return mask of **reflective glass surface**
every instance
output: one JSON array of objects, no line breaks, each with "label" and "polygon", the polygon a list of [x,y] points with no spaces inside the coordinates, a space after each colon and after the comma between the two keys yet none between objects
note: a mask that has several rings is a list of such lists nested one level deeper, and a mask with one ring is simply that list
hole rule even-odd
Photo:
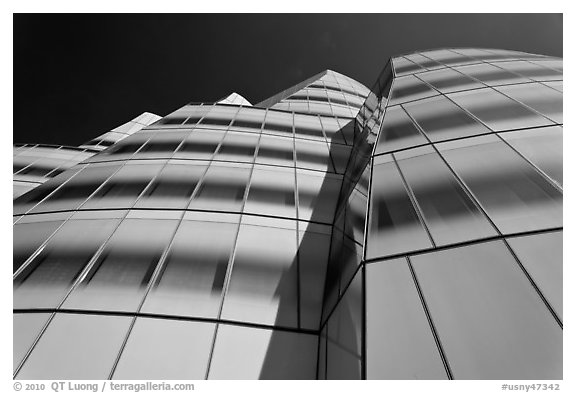
[{"label": "reflective glass surface", "polygon": [[455,171],[459,175],[500,230],[504,233],[541,229],[562,226],[562,194],[550,183],[507,145],[495,136],[487,136],[461,141],[445,143],[438,146],[442,154]]},{"label": "reflective glass surface", "polygon": [[174,233],[178,221],[170,220],[127,219],[122,222],[90,269],[64,303],[62,308],[98,310],[136,311],[145,292],[146,288],[163,252]]},{"label": "reflective glass surface", "polygon": [[128,330],[131,319],[126,317],[91,315],[57,314],[54,318],[17,375],[16,379],[71,379],[108,379],[115,361]]},{"label": "reflective glass surface", "polygon": [[137,318],[113,375],[113,379],[128,380],[151,380],[190,379],[197,380],[204,379],[208,365],[215,325],[211,323],[143,318]]},{"label": "reflective glass surface", "polygon": [[424,147],[394,154],[399,166],[410,188],[413,193],[427,225],[436,244],[441,245],[496,235],[496,232],[481,212],[475,205],[446,165],[432,147]]},{"label": "reflective glass surface", "polygon": [[430,327],[408,266],[406,259],[401,258],[366,265],[366,319],[367,379],[448,379]]},{"label": "reflective glass surface", "polygon": [[502,242],[491,242],[411,257],[415,272],[455,379],[562,379],[562,331],[512,256]]},{"label": "reflective glass surface", "polygon": [[490,130],[472,118],[464,111],[443,96],[440,96],[403,105],[406,110],[416,121],[433,142],[453,138],[476,135],[490,132]]},{"label": "reflective glass surface", "polygon": [[237,224],[222,222],[212,222],[202,221],[197,217],[198,221],[184,220],[179,227],[167,256],[142,308],[142,312],[216,318],[219,310],[226,273],[230,256],[232,252],[237,231]]},{"label": "reflective glass surface", "polygon": [[297,326],[297,312],[298,306],[297,279],[296,238],[295,224],[289,221],[277,223],[281,225],[287,225],[289,229],[273,227],[250,225],[242,225],[239,232],[230,281],[223,305],[222,318],[270,325]]},{"label": "reflective glass surface", "polygon": [[428,143],[428,140],[422,135],[401,106],[387,108],[380,132],[377,146],[375,152],[376,154],[388,152],[409,147]]},{"label": "reflective glass surface", "polygon": [[369,217],[369,226],[367,250],[367,258],[372,258],[431,247],[431,243],[426,231],[420,221],[394,162],[379,163],[375,160],[373,171],[373,181]]},{"label": "reflective glass surface", "polygon": [[481,89],[470,91],[450,94],[449,98],[470,112],[494,131],[501,131],[510,129],[534,127],[548,125],[552,125],[552,122],[505,96],[492,89]]},{"label": "reflective glass surface", "polygon": [[276,330],[260,329],[221,324],[219,324],[208,379],[225,380],[252,379],[316,379],[317,350],[317,335],[301,334]]}]

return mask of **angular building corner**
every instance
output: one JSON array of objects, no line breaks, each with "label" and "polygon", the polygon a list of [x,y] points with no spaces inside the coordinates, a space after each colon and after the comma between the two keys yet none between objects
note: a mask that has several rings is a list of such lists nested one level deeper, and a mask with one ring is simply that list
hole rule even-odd
[{"label": "angular building corner", "polygon": [[26,168],[50,167],[36,187],[14,199],[14,379],[562,379],[562,59],[505,50],[458,48],[413,53],[391,58],[372,89],[329,69],[255,105],[235,92],[215,103],[191,103],[162,118],[149,114],[120,130],[116,129],[80,147],[79,157],[58,156],[65,147],[15,146],[15,194]]}]

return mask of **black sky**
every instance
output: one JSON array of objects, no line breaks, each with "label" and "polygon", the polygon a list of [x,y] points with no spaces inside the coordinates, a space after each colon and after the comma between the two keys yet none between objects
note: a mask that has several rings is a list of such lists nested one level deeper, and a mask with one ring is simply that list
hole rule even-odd
[{"label": "black sky", "polygon": [[295,14],[215,14],[187,14],[183,15],[125,14],[116,15],[96,14],[14,14],[14,142],[78,145],[119,125],[146,111],[163,116],[191,101],[214,101],[234,91],[256,103],[316,73],[329,68],[347,75],[370,87],[388,58],[395,54],[431,48],[465,46],[513,49],[562,57],[562,15],[558,14]]}]

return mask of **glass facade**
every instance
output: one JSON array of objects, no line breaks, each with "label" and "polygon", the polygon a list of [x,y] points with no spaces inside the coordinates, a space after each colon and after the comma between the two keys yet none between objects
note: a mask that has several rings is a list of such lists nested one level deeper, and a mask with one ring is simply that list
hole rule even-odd
[{"label": "glass facade", "polygon": [[[215,103],[191,103],[162,118],[147,113],[81,147],[77,161],[14,200],[14,378],[23,379],[562,379],[562,118],[561,68],[549,66],[558,59],[509,51],[445,49],[393,57],[371,89],[335,71],[325,71],[254,106],[236,92]],[[46,167],[64,147],[15,146],[14,171],[33,157]]]}]

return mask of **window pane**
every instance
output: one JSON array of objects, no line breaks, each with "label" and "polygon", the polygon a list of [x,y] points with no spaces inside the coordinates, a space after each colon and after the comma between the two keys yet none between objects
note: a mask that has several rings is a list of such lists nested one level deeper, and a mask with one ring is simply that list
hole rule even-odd
[{"label": "window pane", "polygon": [[71,210],[75,209],[87,199],[102,183],[121,166],[106,164],[104,165],[90,165],[56,191],[42,203],[30,211],[33,212],[40,212],[60,210]]},{"label": "window pane", "polygon": [[154,270],[175,229],[177,221],[171,220],[125,219],[120,225],[88,273],[65,301],[63,308],[126,311],[135,311],[141,301]]},{"label": "window pane", "polygon": [[420,66],[402,57],[397,57],[392,59],[394,67],[395,73],[398,77],[406,74],[409,74],[424,70]]},{"label": "window pane", "polygon": [[186,208],[195,189],[202,176],[206,170],[206,166],[190,164],[182,165],[168,164],[162,171],[153,181],[144,194],[136,204],[135,207],[170,208]]},{"label": "window pane", "polygon": [[529,160],[545,173],[562,186],[563,182],[563,132],[561,127],[546,127],[505,133],[499,134],[503,138]]},{"label": "window pane", "polygon": [[205,378],[215,328],[215,324],[187,321],[181,321],[145,318],[138,318],[127,342],[112,379],[131,380],[156,380],[185,379],[200,380]]},{"label": "window pane", "polygon": [[431,243],[425,230],[421,224],[395,165],[392,161],[381,164],[375,163],[373,170],[372,196],[367,249],[367,258],[373,258],[408,251],[431,247]]},{"label": "window pane", "polygon": [[536,64],[525,61],[516,61],[514,62],[501,62],[497,63],[497,66],[537,81],[554,80],[562,79],[563,77],[562,73],[549,68],[543,67]]},{"label": "window pane", "polygon": [[562,226],[562,194],[557,190],[541,175],[509,147],[494,136],[488,136],[461,141],[445,143],[438,146],[447,161],[461,177],[501,231],[507,233],[540,229]]},{"label": "window pane", "polygon": [[490,86],[514,83],[518,83],[529,82],[529,80],[519,75],[507,71],[490,64],[482,63],[484,64],[478,64],[455,68],[456,70],[474,78]]},{"label": "window pane", "polygon": [[210,373],[208,379],[222,380],[257,379],[267,380],[288,379],[304,380],[316,378],[317,351],[318,343],[316,335],[302,334],[273,330],[252,328],[220,324],[217,331],[217,337],[211,362]]},{"label": "window pane", "polygon": [[240,162],[253,162],[255,152],[259,137],[255,135],[244,133],[238,133],[228,132],[218,150],[214,159],[227,161]]},{"label": "window pane", "polygon": [[378,141],[376,148],[376,154],[384,153],[396,150],[428,143],[428,141],[415,126],[404,111],[401,106],[387,108],[384,118]]},{"label": "window pane", "polygon": [[496,235],[496,232],[488,221],[468,196],[446,165],[432,147],[425,147],[395,154],[400,168],[416,199],[436,245],[442,245]]},{"label": "window pane", "polygon": [[[229,286],[225,298],[222,313],[222,319],[238,320],[255,323],[297,327],[297,274],[296,251],[296,230],[249,225],[242,225],[239,233]],[[288,224],[295,227],[295,223]]]},{"label": "window pane", "polygon": [[429,324],[405,258],[401,258],[367,265],[366,278],[366,320],[367,379],[448,379]]},{"label": "window pane", "polygon": [[541,84],[536,83],[532,83],[528,84],[502,87],[498,88],[499,91],[526,105],[541,114],[560,124],[563,122],[563,94]]},{"label": "window pane", "polygon": [[436,95],[439,94],[438,93],[413,75],[399,77],[394,79],[392,94],[390,105],[392,105]]},{"label": "window pane", "polygon": [[356,275],[353,281],[328,320],[327,371],[327,379],[361,379],[361,365],[362,319],[362,290],[361,269]]},{"label": "window pane", "polygon": [[84,209],[125,208],[132,207],[134,203],[150,182],[154,176],[156,176],[163,166],[162,164],[126,164],[105,183],[82,207]]},{"label": "window pane", "polygon": [[445,65],[451,66],[470,63],[477,62],[477,60],[471,58],[447,49],[442,49],[440,50],[436,50],[424,52],[421,53],[422,55],[441,63]]},{"label": "window pane", "polygon": [[[300,230],[298,251],[299,261],[299,270],[300,310],[301,314],[300,319],[300,327],[308,329],[318,330],[320,326],[320,321],[324,289],[324,284],[330,244],[330,235],[331,229],[327,226],[308,224],[305,231]],[[304,223],[299,223],[299,229],[303,229]]]},{"label": "window pane", "polygon": [[294,169],[282,168],[275,168],[270,170],[255,168],[252,174],[252,178],[248,195],[244,211],[259,214],[266,214],[276,216],[296,217],[295,194],[295,178]]},{"label": "window pane", "polygon": [[205,130],[195,129],[183,143],[174,155],[174,158],[201,159],[210,159],[213,155],[224,136],[225,132],[216,130]]},{"label": "window pane", "polygon": [[118,224],[120,220],[69,220],[50,240],[46,246],[14,280],[14,295],[13,300],[14,308],[56,308],[69,290],[98,249],[111,234]]},{"label": "window pane", "polygon": [[553,123],[541,116],[540,116],[514,101],[491,89],[476,90],[451,94],[449,98],[470,112],[494,131],[502,131],[510,129],[533,127],[548,125],[552,125]]},{"label": "window pane", "polygon": [[562,379],[562,331],[534,289],[502,242],[491,242],[411,257],[416,275],[455,379]]},{"label": "window pane", "polygon": [[41,331],[51,314],[43,313],[27,313],[25,314],[13,314],[13,372],[17,368]]},{"label": "window pane", "polygon": [[297,170],[298,199],[299,203],[298,214],[300,219],[307,220],[315,222],[331,224],[334,216],[337,200],[334,196],[339,194],[342,180],[342,177],[338,175],[326,174],[321,174],[308,171]]},{"label": "window pane", "polygon": [[407,112],[414,118],[430,139],[434,142],[447,139],[481,134],[490,132],[490,130],[469,116],[466,112],[459,108],[443,96],[442,96],[403,105]]},{"label": "window pane", "polygon": [[547,233],[538,235],[513,238],[509,238],[508,242],[527,271],[561,320],[563,319],[563,298],[562,294],[563,282],[563,254],[562,250],[563,242],[561,230],[560,232]]},{"label": "window pane", "polygon": [[295,141],[296,148],[297,166],[301,168],[312,169],[322,171],[334,172],[334,170],[330,157],[327,144],[324,142],[316,142],[300,140]]},{"label": "window pane", "polygon": [[283,138],[274,136],[262,135],[260,141],[256,159],[256,164],[262,164],[286,166],[294,167],[294,159],[293,155],[294,145],[293,139],[289,138]]},{"label": "window pane", "polygon": [[17,271],[20,267],[37,249],[62,223],[62,221],[48,221],[44,222],[40,222],[24,224],[18,224],[14,225],[13,234],[13,273]]},{"label": "window pane", "polygon": [[239,164],[224,165],[222,164],[217,165],[212,164],[201,182],[194,198],[191,202],[189,208],[194,209],[206,209],[220,211],[240,211],[244,199],[244,195],[250,173],[250,169]]},{"label": "window pane", "polygon": [[191,221],[185,220],[180,225],[170,250],[162,267],[160,274],[148,295],[142,309],[142,312],[216,318],[219,310],[224,282],[229,259],[232,252],[237,231],[237,224],[219,222]]},{"label": "window pane", "polygon": [[471,89],[484,87],[484,85],[452,69],[448,68],[444,69],[421,73],[419,73],[417,77],[427,82],[442,93],[446,93]]},{"label": "window pane", "polygon": [[129,327],[131,318],[111,316],[91,315],[57,314],[52,321],[18,374],[16,379],[82,379],[91,380],[108,378]]}]

